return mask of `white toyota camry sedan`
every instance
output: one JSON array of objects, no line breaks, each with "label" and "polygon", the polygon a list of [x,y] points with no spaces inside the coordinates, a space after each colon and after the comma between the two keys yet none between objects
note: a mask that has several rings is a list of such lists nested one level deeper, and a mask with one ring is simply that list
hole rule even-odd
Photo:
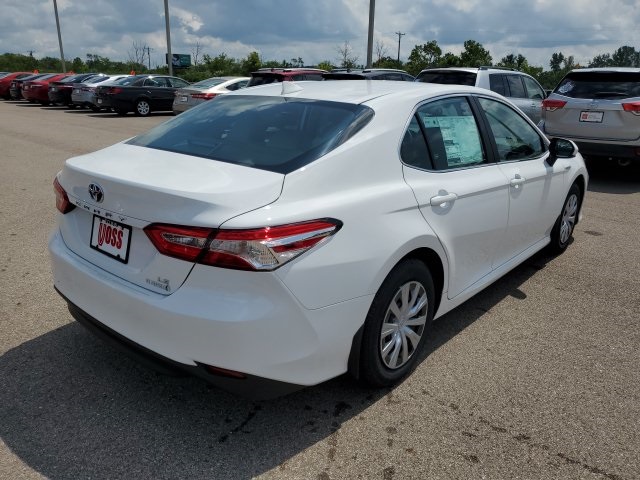
[{"label": "white toyota camry sedan", "polygon": [[416,364],[432,321],[466,300],[544,247],[559,253],[569,246],[589,180],[582,158],[573,142],[556,138],[550,143],[525,115],[497,93],[471,87],[399,82],[324,82],[276,83],[228,94],[170,120],[141,135],[102,150],[68,160],[54,182],[59,221],[49,243],[56,289],[68,303],[72,316],[95,333],[159,367],[190,372],[231,391],[262,398],[283,394],[348,372],[370,385],[389,386],[406,376]]}]

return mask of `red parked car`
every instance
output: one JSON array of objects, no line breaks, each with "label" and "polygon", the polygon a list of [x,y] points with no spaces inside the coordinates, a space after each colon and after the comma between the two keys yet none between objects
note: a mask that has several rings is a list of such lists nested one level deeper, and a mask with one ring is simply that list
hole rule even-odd
[{"label": "red parked car", "polygon": [[0,97],[8,100],[11,98],[10,93],[10,88],[12,80],[23,78],[34,74],[30,72],[14,72],[6,75],[0,78]]},{"label": "red parked car", "polygon": [[22,87],[22,97],[32,103],[38,102],[44,105],[48,105],[51,103],[48,95],[49,85],[50,82],[54,82],[63,79],[71,74],[62,73],[64,74],[57,74],[50,77],[37,79],[32,81],[25,82]]}]

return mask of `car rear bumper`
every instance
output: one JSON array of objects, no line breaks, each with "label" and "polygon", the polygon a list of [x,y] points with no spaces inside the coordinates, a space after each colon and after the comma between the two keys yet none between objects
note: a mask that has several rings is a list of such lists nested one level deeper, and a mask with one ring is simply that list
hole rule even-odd
[{"label": "car rear bumper", "polygon": [[49,240],[55,287],[67,301],[74,316],[83,324],[91,323],[112,332],[110,336],[173,365],[212,381],[224,388],[252,396],[265,394],[240,385],[244,381],[225,378],[223,384],[203,366],[211,366],[245,374],[246,378],[263,385],[273,382],[288,384],[272,389],[278,393],[320,383],[346,372],[353,338],[364,320],[372,298],[367,296],[314,310],[304,308],[275,274],[264,272],[243,272],[196,265],[184,284],[170,296],[160,295],[124,281],[92,265],[76,255],[67,248],[60,234],[57,230]]},{"label": "car rear bumper", "polygon": [[580,141],[575,141],[581,154],[585,157],[598,157],[610,159],[621,159],[628,160],[640,163],[640,145],[631,146],[625,145],[600,143]]}]

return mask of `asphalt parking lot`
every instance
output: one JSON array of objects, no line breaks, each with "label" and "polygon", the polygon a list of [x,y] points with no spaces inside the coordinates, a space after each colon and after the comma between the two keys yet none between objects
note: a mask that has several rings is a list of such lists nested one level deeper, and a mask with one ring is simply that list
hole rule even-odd
[{"label": "asphalt parking lot", "polygon": [[575,240],[564,255],[556,258],[538,254],[457,309],[436,321],[424,358],[412,376],[393,389],[367,390],[345,377],[275,400],[258,402],[235,397],[192,378],[165,377],[135,363],[93,337],[72,319],[62,299],[53,291],[46,243],[56,215],[52,179],[67,158],[116,143],[169,118],[166,114],[141,118],[0,101],[0,246],[0,479],[243,479],[252,477],[282,479],[589,479],[630,480],[640,478],[640,245],[640,168],[620,170],[609,164],[589,165],[591,178],[582,221],[576,228]]}]

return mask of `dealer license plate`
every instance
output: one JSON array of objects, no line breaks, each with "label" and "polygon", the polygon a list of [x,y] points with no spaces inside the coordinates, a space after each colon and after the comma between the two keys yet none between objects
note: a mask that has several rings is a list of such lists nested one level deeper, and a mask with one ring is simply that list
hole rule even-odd
[{"label": "dealer license plate", "polygon": [[580,122],[584,122],[601,123],[603,120],[603,116],[604,112],[590,111],[581,111],[579,120]]},{"label": "dealer license plate", "polygon": [[186,102],[188,101],[188,97],[186,96],[182,96],[181,98],[181,102]]},{"label": "dealer license plate", "polygon": [[95,215],[93,218],[90,247],[123,263],[128,263],[131,234],[131,226],[127,225]]},{"label": "dealer license plate", "polygon": [[103,102],[102,99],[97,99],[97,103],[100,104],[104,103]]}]

